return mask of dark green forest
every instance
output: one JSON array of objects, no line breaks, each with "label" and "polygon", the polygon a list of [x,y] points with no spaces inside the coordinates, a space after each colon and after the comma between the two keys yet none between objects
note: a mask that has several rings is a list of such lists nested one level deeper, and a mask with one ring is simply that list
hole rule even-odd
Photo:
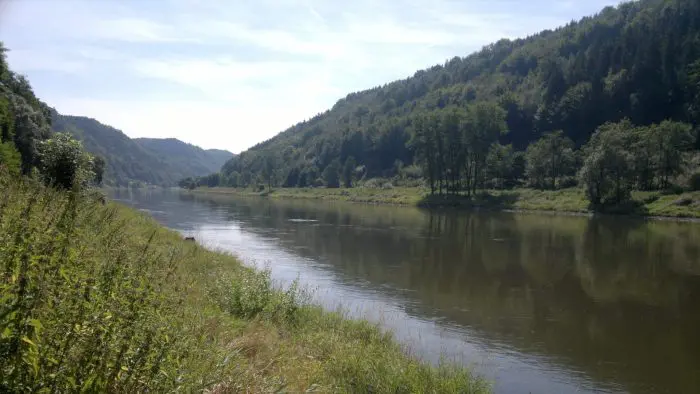
[{"label": "dark green forest", "polygon": [[500,40],[466,57],[456,57],[429,69],[416,72],[412,77],[346,96],[327,111],[298,124],[228,161],[219,172],[203,178],[182,180],[181,187],[195,187],[199,185],[241,187],[266,185],[271,187],[352,186],[377,178],[410,185],[423,185],[436,194],[454,193],[468,195],[483,189],[531,186],[541,188],[583,187],[594,204],[618,203],[626,199],[632,189],[650,190],[700,187],[696,153],[700,145],[696,124],[700,116],[700,3],[696,0],[642,0],[605,8],[597,14],[523,39]]}]

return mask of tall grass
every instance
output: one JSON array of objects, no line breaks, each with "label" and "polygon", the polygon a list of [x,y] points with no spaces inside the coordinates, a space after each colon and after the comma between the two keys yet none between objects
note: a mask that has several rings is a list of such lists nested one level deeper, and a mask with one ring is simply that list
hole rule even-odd
[{"label": "tall grass", "polygon": [[273,287],[268,273],[242,267],[235,258],[182,241],[179,235],[163,228],[144,215],[115,204],[102,205],[99,199],[84,193],[55,191],[28,180],[19,180],[0,173],[0,293],[0,392],[16,393],[29,392],[264,392],[309,390],[343,392],[483,392],[489,388],[465,369],[443,366],[435,368],[408,358],[390,336],[367,322],[349,320],[307,304],[303,293],[295,285],[284,291]]},{"label": "tall grass", "polygon": [[1,176],[0,187],[5,192],[0,203],[0,261],[3,275],[0,284],[0,392],[120,391],[124,392],[161,391],[202,387],[203,381],[187,363],[197,359],[198,339],[188,324],[188,311],[184,308],[186,283],[179,268],[191,252],[175,245],[164,247],[156,241],[157,229],[152,228],[130,231],[140,218],[126,214],[116,206],[104,207],[87,196],[76,193],[63,193],[26,181],[19,181]]}]

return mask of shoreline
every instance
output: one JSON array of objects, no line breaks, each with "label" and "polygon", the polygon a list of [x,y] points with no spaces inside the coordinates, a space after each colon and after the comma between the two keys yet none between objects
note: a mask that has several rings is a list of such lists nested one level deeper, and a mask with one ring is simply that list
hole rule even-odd
[{"label": "shoreline", "polygon": [[[651,192],[633,192],[633,201],[644,211],[597,212],[589,210],[581,192],[577,189],[567,189],[552,191],[544,191],[529,189],[517,189],[505,191],[491,191],[474,199],[468,199],[463,196],[429,196],[418,188],[371,189],[362,187],[347,189],[313,189],[283,188],[275,189],[271,192],[255,192],[248,189],[200,187],[192,190],[184,190],[188,193],[199,194],[233,195],[244,197],[282,199],[337,201],[361,204],[413,207],[428,209],[474,210],[528,214],[540,214],[587,217],[620,217],[653,221],[671,221],[700,223],[700,192],[689,192],[676,195],[667,195]],[[688,200],[693,201],[689,204],[679,205],[675,201]],[[646,199],[651,203],[643,203]]]}]

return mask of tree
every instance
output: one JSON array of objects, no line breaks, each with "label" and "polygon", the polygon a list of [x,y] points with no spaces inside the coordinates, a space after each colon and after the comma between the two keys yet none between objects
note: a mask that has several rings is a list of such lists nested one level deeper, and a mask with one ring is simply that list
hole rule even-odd
[{"label": "tree", "polygon": [[633,138],[634,128],[629,120],[624,120],[618,123],[608,123],[598,128],[589,142],[584,148],[585,159],[579,175],[580,181],[584,187],[586,195],[593,207],[600,207],[618,204],[622,203],[630,199],[632,187],[635,179],[633,168],[633,156],[630,150],[631,142]]},{"label": "tree", "polygon": [[513,181],[511,173],[513,173],[515,156],[512,145],[502,145],[494,142],[491,147],[487,156],[486,165],[488,177],[495,188],[500,189],[505,188],[508,181]]},{"label": "tree", "polygon": [[346,160],[342,170],[342,180],[344,187],[349,188],[353,187],[353,181],[355,170],[357,166],[354,156],[349,156]]},{"label": "tree", "polygon": [[104,159],[100,156],[94,156],[92,162],[92,170],[95,176],[94,181],[97,185],[102,185],[103,179],[106,163]]},{"label": "tree", "polygon": [[191,190],[195,189],[197,186],[197,181],[191,177],[188,177],[183,179],[178,182],[179,187],[186,189]]},{"label": "tree", "polygon": [[86,184],[93,180],[95,176],[92,170],[92,157],[84,151],[81,143],[65,133],[57,133],[54,137],[48,140],[40,142],[38,148],[40,163],[40,172],[43,179],[46,184],[69,190],[75,186],[81,186]]},{"label": "tree", "polygon": [[50,135],[50,131],[41,113],[19,98],[18,104],[14,107],[14,143],[22,158],[22,174],[28,174],[37,161],[37,155],[36,142],[44,140]]},{"label": "tree", "polygon": [[294,187],[298,186],[298,185],[300,181],[300,176],[301,170],[297,167],[293,167],[288,171],[287,175],[283,184],[283,187],[287,188]]},{"label": "tree", "polygon": [[532,186],[543,188],[547,186],[552,189],[556,189],[559,177],[570,174],[573,171],[575,162],[574,143],[569,138],[565,137],[562,131],[555,132],[546,134],[536,142],[527,147],[526,158],[527,163],[526,172]]},{"label": "tree", "polygon": [[431,194],[435,194],[436,190],[437,170],[438,167],[437,162],[438,158],[436,153],[437,149],[436,138],[436,128],[437,120],[434,114],[429,115],[419,114],[413,120],[413,134],[410,143],[415,153],[418,162],[422,164],[425,175],[428,179],[431,191]]},{"label": "tree", "polygon": [[9,142],[13,141],[14,135],[14,117],[10,109],[10,105],[8,100],[0,95],[0,143]]},{"label": "tree", "polygon": [[263,157],[264,162],[263,165],[262,177],[266,182],[268,186],[268,190],[272,189],[273,182],[275,175],[275,159],[273,155],[269,154]]},{"label": "tree", "polygon": [[655,144],[658,148],[657,158],[658,166],[658,175],[660,179],[662,188],[669,188],[671,178],[679,174],[682,170],[685,160],[684,152],[690,148],[693,141],[692,126],[683,123],[670,121],[664,121],[657,126],[652,126],[654,140]]},{"label": "tree", "polygon": [[229,173],[227,177],[227,186],[235,188],[241,186],[241,180],[240,182],[241,174],[236,171],[232,171],[234,172]]},{"label": "tree", "polygon": [[323,180],[325,184],[328,188],[338,188],[340,185],[339,172],[340,174],[341,167],[339,159],[335,159],[323,170]]},{"label": "tree", "polygon": [[498,140],[501,135],[507,133],[506,111],[498,105],[494,103],[484,102],[486,103],[479,103],[469,106],[467,110],[466,118],[462,124],[463,136],[463,141],[466,148],[464,161],[466,178],[466,187],[469,195],[476,192],[477,188],[483,184],[483,176],[486,159],[489,150],[492,144]]}]

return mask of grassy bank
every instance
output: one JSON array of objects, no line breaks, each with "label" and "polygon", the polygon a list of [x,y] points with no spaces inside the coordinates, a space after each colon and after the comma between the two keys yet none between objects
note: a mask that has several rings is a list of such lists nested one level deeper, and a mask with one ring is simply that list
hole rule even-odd
[{"label": "grassy bank", "polygon": [[[386,189],[357,187],[348,189],[304,188],[285,188],[275,189],[271,192],[254,192],[249,189],[217,188],[197,188],[195,192],[252,196],[262,196],[272,198],[314,199],[363,203],[434,207],[480,208],[485,209],[504,210],[545,211],[567,213],[590,213],[589,204],[580,188],[572,188],[553,191],[522,188],[502,191],[494,190],[483,192],[472,198],[461,196],[430,196],[427,190],[420,188],[405,188],[399,187]],[[659,192],[632,192],[633,200],[624,206],[610,209],[606,213],[679,218],[700,218],[700,192],[689,192],[677,194],[666,194]]]},{"label": "grassy bank", "polygon": [[419,204],[426,194],[426,191],[420,188],[400,187],[388,189],[359,187],[355,188],[283,188],[274,189],[272,192],[255,192],[250,189],[224,188],[216,187],[217,188],[199,187],[194,192],[221,194],[229,194],[247,196],[293,199],[317,199],[331,201],[342,201],[359,203],[380,204],[403,205],[413,206]]},{"label": "grassy bank", "polygon": [[234,257],[205,249],[164,228],[145,215],[117,204],[102,205],[96,196],[69,194],[0,175],[0,262],[2,269],[0,292],[0,392],[194,392],[300,392],[308,389],[325,392],[487,392],[489,387],[466,370],[447,366],[432,367],[409,358],[392,338],[370,323],[350,320],[307,304],[304,292],[293,287],[285,291],[274,290],[268,274],[243,267]]}]

